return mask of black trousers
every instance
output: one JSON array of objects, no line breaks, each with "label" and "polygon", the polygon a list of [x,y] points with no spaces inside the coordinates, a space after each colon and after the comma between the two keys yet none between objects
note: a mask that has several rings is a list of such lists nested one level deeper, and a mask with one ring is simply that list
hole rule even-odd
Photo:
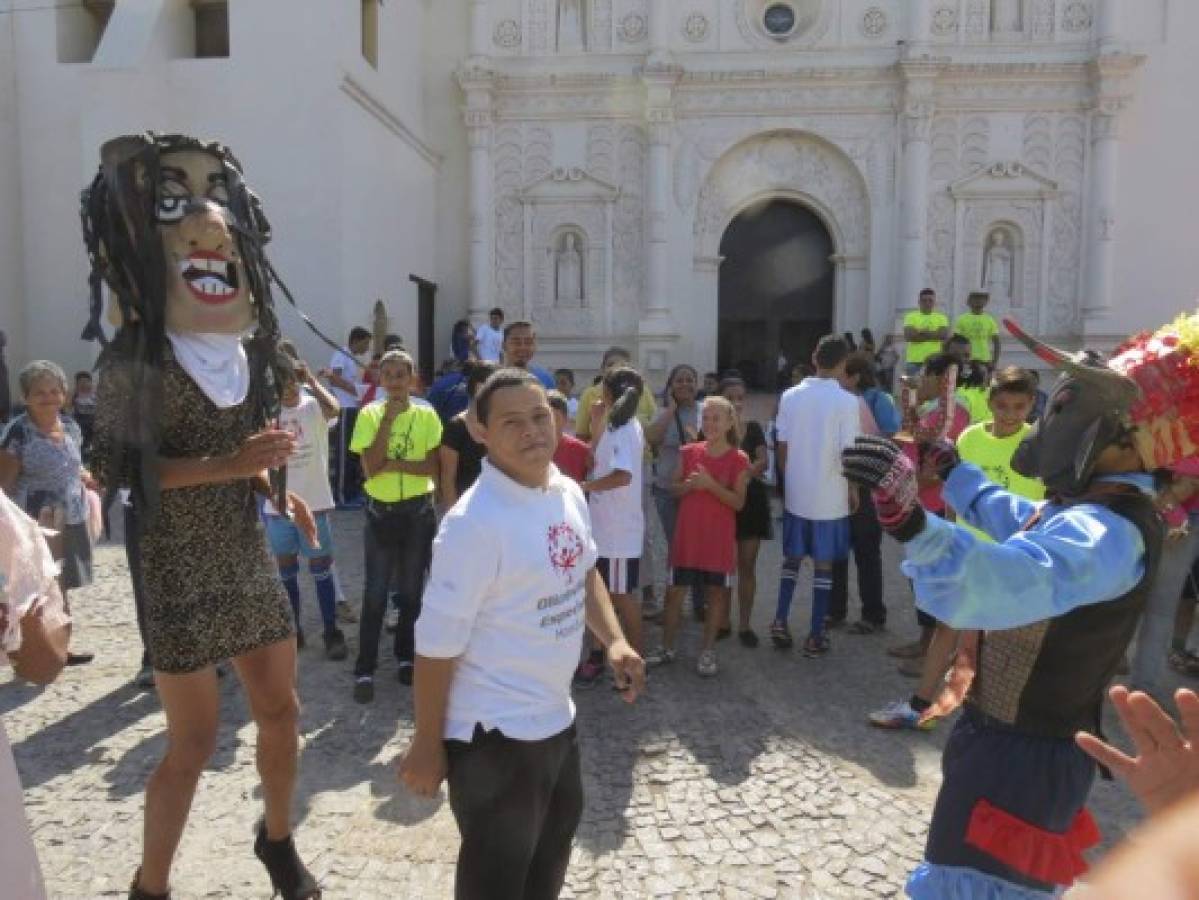
[{"label": "black trousers", "polygon": [[349,450],[359,410],[355,408],[347,408],[343,407],[336,426],[330,433],[332,454],[331,465],[331,485],[335,500],[339,505],[356,501],[361,495],[363,479],[359,458]]},{"label": "black trousers", "polygon": [[420,613],[425,577],[429,566],[436,523],[431,493],[423,496],[396,503],[380,504],[373,500],[368,502],[364,532],[365,570],[364,598],[360,622],[359,653],[355,667],[355,676],[373,675],[377,664],[378,648],[389,592],[394,589],[398,596],[401,617],[395,636],[395,655],[400,662],[414,662],[414,627]]},{"label": "black trousers", "polygon": [[[872,498],[868,491],[862,491],[858,510],[850,516],[851,544],[858,575],[858,586],[862,609],[861,616],[864,621],[880,626],[885,624],[887,613],[883,598],[883,581],[881,551],[883,530],[878,521]],[[843,560],[833,565],[833,581],[828,614],[832,620],[845,620],[848,615],[849,560]]]},{"label": "black trousers", "polygon": [[471,742],[447,740],[449,800],[462,840],[457,863],[455,897],[459,900],[555,900],[564,885],[573,839],[584,807],[577,734],[573,723],[568,729],[543,741],[521,741],[510,739],[497,730],[487,731],[477,725]]}]

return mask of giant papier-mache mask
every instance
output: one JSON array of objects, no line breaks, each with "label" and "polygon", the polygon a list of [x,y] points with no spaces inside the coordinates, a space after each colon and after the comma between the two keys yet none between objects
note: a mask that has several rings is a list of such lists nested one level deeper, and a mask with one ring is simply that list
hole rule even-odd
[{"label": "giant papier-mache mask", "polygon": [[164,329],[179,333],[242,333],[262,317],[269,304],[270,268],[262,250],[270,237],[270,228],[258,199],[245,184],[240,164],[227,147],[182,135],[143,134],[118,137],[103,144],[99,172],[82,197],[84,236],[92,266],[92,319],[87,336],[99,336],[100,284],[107,283],[116,302],[109,318],[118,325],[140,321],[155,344]]},{"label": "giant papier-mache mask", "polygon": [[1146,471],[1172,466],[1199,453],[1199,315],[1181,318],[1154,333],[1139,334],[1118,348],[1106,363],[1095,352],[1068,353],[1031,337],[1013,322],[1005,321],[1005,327],[1043,361],[1062,374],[1051,392],[1043,415],[1014,454],[1011,465],[1019,474],[1042,479],[1049,494],[1065,497],[1081,495],[1091,479],[1097,458],[1108,446],[1125,445],[1135,449]]}]

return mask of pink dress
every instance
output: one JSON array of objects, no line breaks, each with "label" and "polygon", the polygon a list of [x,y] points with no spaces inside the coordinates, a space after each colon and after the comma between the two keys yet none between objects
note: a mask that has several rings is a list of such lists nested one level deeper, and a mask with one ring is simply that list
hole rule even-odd
[{"label": "pink dress", "polygon": [[[56,580],[58,569],[36,523],[0,491],[0,665],[9,665],[8,653],[19,650],[21,640],[20,619],[39,608],[47,629],[55,629],[68,621]],[[6,896],[39,900],[46,896],[41,874],[24,811],[21,785],[4,729],[0,724],[0,881]]]}]

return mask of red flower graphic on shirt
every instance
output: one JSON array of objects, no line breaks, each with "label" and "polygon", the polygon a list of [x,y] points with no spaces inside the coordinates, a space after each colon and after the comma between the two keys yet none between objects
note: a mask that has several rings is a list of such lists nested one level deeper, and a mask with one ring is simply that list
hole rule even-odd
[{"label": "red flower graphic on shirt", "polygon": [[547,546],[550,562],[555,571],[564,576],[569,577],[583,554],[584,550],[583,542],[576,532],[569,524],[561,523],[548,527]]}]

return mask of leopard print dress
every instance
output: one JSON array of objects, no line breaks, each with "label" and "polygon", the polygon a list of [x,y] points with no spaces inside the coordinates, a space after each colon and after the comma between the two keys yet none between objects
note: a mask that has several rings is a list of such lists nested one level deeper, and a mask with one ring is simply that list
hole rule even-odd
[{"label": "leopard print dress", "polygon": [[[143,573],[145,638],[153,669],[168,673],[190,673],[293,636],[293,617],[267,547],[252,485],[248,480],[162,490],[159,513],[141,530],[140,545]],[[254,431],[249,403],[226,409],[218,409],[168,352],[161,376],[162,408],[160,455],[165,458],[196,458],[232,454]],[[123,473],[107,472],[110,443],[123,431],[121,398],[132,388],[126,364],[115,363],[102,370],[96,424],[96,472],[105,485],[124,483]]]}]

